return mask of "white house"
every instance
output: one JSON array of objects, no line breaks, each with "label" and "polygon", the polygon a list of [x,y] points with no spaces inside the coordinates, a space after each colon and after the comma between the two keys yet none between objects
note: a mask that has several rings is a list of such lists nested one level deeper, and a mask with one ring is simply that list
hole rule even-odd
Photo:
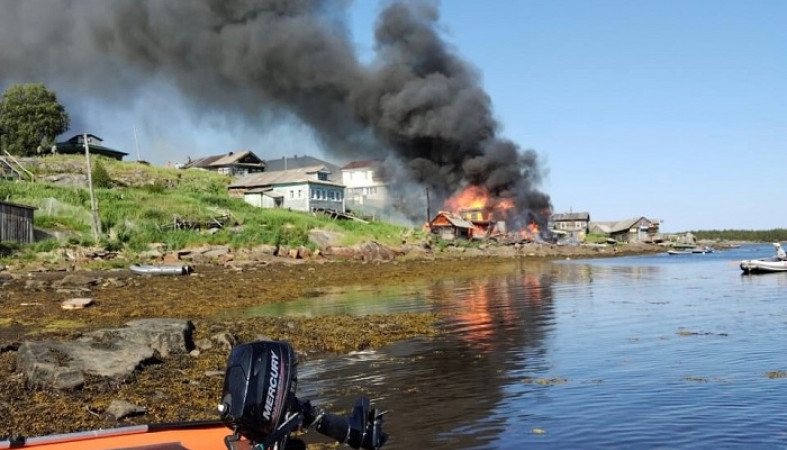
[{"label": "white house", "polygon": [[344,185],[327,180],[330,172],[324,165],[252,174],[237,180],[228,186],[229,195],[233,197],[243,197],[244,201],[254,206],[265,208],[286,208],[299,211],[310,212],[316,209],[327,209],[345,213]]},{"label": "white house", "polygon": [[382,161],[374,160],[367,160],[363,161],[354,161],[342,167],[342,182],[346,188],[346,192],[348,207],[358,206],[362,207],[383,208],[388,205],[389,197],[389,192],[387,183],[380,176],[379,169]]}]

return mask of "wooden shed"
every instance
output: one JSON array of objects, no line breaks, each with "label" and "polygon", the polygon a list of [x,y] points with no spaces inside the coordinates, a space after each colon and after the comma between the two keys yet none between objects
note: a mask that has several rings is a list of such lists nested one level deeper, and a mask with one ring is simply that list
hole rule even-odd
[{"label": "wooden shed", "polygon": [[454,215],[446,211],[440,211],[428,224],[431,232],[438,235],[443,239],[450,239],[457,238],[472,239],[474,227],[473,224],[462,218]]},{"label": "wooden shed", "polygon": [[26,244],[34,242],[34,211],[36,208],[29,206],[0,201],[0,241],[8,241],[22,243]]}]

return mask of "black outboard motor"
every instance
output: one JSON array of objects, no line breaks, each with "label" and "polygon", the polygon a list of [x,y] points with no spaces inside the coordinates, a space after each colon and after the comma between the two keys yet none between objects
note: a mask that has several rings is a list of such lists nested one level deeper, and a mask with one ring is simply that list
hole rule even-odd
[{"label": "black outboard motor", "polygon": [[222,422],[234,432],[224,440],[229,450],[254,449],[275,450],[305,448],[305,443],[289,438],[291,432],[313,426],[318,432],[356,449],[379,450],[387,440],[387,434],[382,431],[383,414],[371,409],[369,400],[364,397],[358,398],[349,419],[328,413],[296,397],[297,377],[297,356],[289,343],[276,341],[261,341],[234,346],[229,359],[225,375],[223,392],[219,410]]}]

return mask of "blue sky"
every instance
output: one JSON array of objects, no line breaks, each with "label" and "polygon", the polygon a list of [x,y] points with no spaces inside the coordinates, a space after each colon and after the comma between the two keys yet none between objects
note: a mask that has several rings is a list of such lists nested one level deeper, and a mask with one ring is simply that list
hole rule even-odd
[{"label": "blue sky", "polygon": [[[787,227],[787,207],[780,206],[786,178],[784,160],[787,148],[787,1],[667,0],[644,2],[604,0],[497,0],[493,1],[453,0],[439,4],[446,40],[480,72],[504,136],[541,154],[547,172],[542,189],[550,194],[556,212],[588,211],[592,220],[613,220],[642,215],[663,219],[663,231],[698,229],[763,229]],[[380,3],[360,0],[353,6],[352,33],[362,55],[372,55],[371,32]]]}]

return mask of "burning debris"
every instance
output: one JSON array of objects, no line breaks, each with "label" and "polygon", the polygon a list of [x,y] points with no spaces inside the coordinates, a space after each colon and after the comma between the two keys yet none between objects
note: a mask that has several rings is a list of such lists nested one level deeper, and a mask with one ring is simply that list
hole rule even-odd
[{"label": "burning debris", "polygon": [[[242,123],[249,129],[260,129],[273,120],[295,120],[313,130],[327,155],[343,159],[382,159],[399,210],[414,223],[422,221],[427,200],[448,205],[468,188],[487,197],[475,213],[483,217],[475,221],[487,234],[526,230],[531,223],[544,228],[550,197],[536,189],[542,178],[537,154],[499,136],[489,97],[480,85],[478,72],[442,40],[437,6],[431,2],[406,1],[386,3],[375,25],[375,60],[365,65],[357,56],[344,20],[349,2],[341,0],[201,0],[179,1],[139,0],[7,0],[0,16],[0,67],[0,87],[12,82],[41,81],[64,93],[63,98],[75,124],[87,128],[82,115],[87,111],[119,105],[136,109],[135,115],[146,118],[146,132],[160,142],[181,142],[181,136],[169,136],[172,121],[156,117],[176,105],[185,104],[195,124],[207,116],[221,118],[218,123]],[[167,98],[167,108],[155,108],[138,100],[142,91],[157,91]]]},{"label": "burning debris", "polygon": [[469,186],[444,202],[449,211],[441,211],[435,219],[428,225],[431,231],[441,234],[446,221],[455,227],[469,226],[467,239],[491,239],[501,242],[509,243],[524,242],[538,242],[551,240],[547,228],[539,226],[539,220],[549,216],[549,210],[544,210],[543,217],[539,217],[531,213],[529,217],[522,217],[513,199],[509,198],[492,196],[487,190],[479,186]]}]

